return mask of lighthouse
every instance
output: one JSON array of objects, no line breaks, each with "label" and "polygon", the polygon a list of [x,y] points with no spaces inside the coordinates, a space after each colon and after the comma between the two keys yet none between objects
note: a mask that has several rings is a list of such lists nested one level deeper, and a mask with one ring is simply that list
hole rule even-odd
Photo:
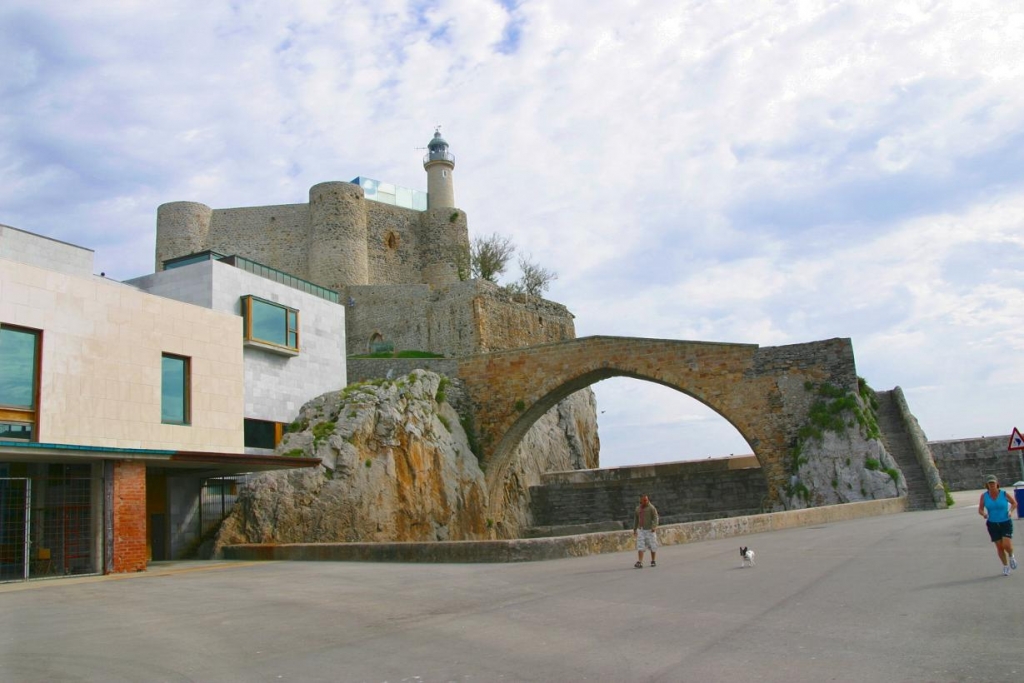
[{"label": "lighthouse", "polygon": [[455,157],[449,150],[448,142],[442,137],[438,126],[435,130],[432,140],[427,145],[428,153],[424,156],[423,165],[427,173],[428,209],[443,208],[455,208],[453,182],[453,172],[455,165]]}]

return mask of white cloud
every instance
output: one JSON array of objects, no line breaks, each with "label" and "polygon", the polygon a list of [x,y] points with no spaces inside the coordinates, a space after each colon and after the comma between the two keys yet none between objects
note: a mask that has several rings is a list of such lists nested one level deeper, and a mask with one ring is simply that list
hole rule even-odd
[{"label": "white cloud", "polygon": [[532,0],[361,1],[118,3],[9,1],[0,13],[0,221],[97,249],[97,264],[116,278],[150,271],[156,205],[189,199],[218,207],[303,202],[315,183],[364,175],[423,189],[422,148],[439,123],[457,158],[455,195],[475,234],[506,233],[540,264],[559,271],[549,295],[575,311],[580,332],[781,344],[835,336],[852,336],[861,374],[880,388],[902,383],[926,430],[1009,431],[1010,408],[996,402],[1023,371],[1013,317],[1021,309],[1024,179],[1024,10],[995,0],[967,4],[870,0],[847,2],[753,0],[745,4],[668,0],[639,3]]}]

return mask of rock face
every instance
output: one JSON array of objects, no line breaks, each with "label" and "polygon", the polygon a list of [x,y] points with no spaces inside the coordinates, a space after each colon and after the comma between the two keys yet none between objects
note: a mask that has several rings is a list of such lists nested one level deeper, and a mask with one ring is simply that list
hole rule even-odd
[{"label": "rock face", "polygon": [[528,431],[513,457],[514,463],[505,476],[503,484],[502,516],[495,520],[495,533],[498,538],[518,538],[526,528],[533,526],[529,488],[541,484],[540,476],[543,472],[599,468],[599,444],[596,403],[593,392],[588,388],[572,394],[543,416]]},{"label": "rock face", "polygon": [[524,439],[515,464],[506,475],[504,515],[500,520],[489,520],[486,480],[455,409],[443,398],[449,379],[431,372],[417,370],[401,378],[351,385],[342,391],[325,394],[303,406],[292,430],[278,447],[278,454],[320,457],[322,465],[316,469],[272,472],[258,477],[244,489],[217,536],[216,546],[237,543],[467,540],[517,536],[521,528],[530,525],[529,486],[537,484],[542,471],[597,466],[598,447],[593,393],[586,389],[569,397],[537,422]]},{"label": "rock face", "polygon": [[791,475],[784,502],[788,510],[905,496],[908,488],[894,459],[887,451],[880,437],[874,410],[866,392],[859,395],[826,392],[812,409],[808,424],[792,454]]}]

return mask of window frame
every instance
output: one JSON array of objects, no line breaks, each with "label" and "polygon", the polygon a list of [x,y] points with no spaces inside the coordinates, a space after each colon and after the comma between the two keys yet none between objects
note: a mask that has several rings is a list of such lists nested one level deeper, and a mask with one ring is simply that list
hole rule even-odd
[{"label": "window frame", "polygon": [[[160,420],[162,424],[182,426],[191,426],[191,410],[192,406],[191,395],[192,384],[191,379],[191,357],[165,352],[161,354],[161,385]],[[182,402],[180,407],[183,417],[182,421],[166,419],[165,412],[167,396],[165,392],[164,360],[182,361]]]},{"label": "window frame", "polygon": [[[241,314],[243,318],[243,340],[246,345],[262,348],[287,355],[299,355],[301,348],[300,321],[300,310],[253,295],[243,295],[240,299]],[[285,345],[265,339],[253,335],[253,301],[278,309],[283,315]],[[294,339],[294,345],[290,342]]]},{"label": "window frame", "polygon": [[29,437],[24,439],[10,436],[0,438],[19,441],[37,442],[39,438],[39,408],[41,400],[41,384],[43,340],[43,330],[5,323],[0,323],[0,330],[7,330],[30,335],[34,337],[32,372],[32,399],[29,406],[8,404],[0,404],[0,423],[29,426]]}]

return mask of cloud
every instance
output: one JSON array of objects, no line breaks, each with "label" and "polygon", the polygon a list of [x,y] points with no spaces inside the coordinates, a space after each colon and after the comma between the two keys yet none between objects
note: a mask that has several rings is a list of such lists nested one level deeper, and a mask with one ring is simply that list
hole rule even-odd
[{"label": "cloud", "polygon": [[151,271],[156,207],[163,202],[192,199],[216,208],[305,202],[312,184],[362,175],[423,189],[422,149],[439,123],[456,156],[455,193],[475,235],[508,234],[541,265],[559,272],[548,294],[574,311],[580,334],[619,334],[775,345],[837,336],[852,337],[860,373],[880,388],[902,383],[925,430],[1010,431],[1005,386],[1020,386],[1021,356],[1013,319],[1021,307],[1021,211],[1024,207],[1024,11],[994,0],[966,4],[864,0],[846,3],[751,1],[742,6],[686,0],[644,2],[513,0],[358,1],[118,3],[8,1],[0,14],[0,222],[94,248],[99,269],[122,279]]}]

